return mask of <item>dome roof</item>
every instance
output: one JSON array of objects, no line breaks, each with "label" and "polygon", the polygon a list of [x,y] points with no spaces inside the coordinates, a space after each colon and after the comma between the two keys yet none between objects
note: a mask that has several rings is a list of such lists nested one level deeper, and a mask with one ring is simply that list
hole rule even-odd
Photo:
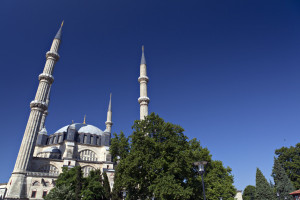
[{"label": "dome roof", "polygon": [[88,133],[92,134],[101,135],[103,134],[103,131],[96,127],[92,125],[81,123],[73,123],[75,124],[68,125],[63,127],[55,132],[56,133],[60,133],[67,132],[69,127],[74,129],[75,127],[76,132],[81,133]]}]

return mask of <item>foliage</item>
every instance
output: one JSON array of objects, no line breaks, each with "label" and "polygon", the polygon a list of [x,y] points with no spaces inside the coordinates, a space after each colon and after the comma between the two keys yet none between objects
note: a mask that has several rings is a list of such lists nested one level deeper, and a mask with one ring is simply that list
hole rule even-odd
[{"label": "foliage", "polygon": [[255,196],[256,190],[255,186],[249,185],[248,186],[247,185],[245,189],[244,189],[242,197],[243,197],[243,200],[255,200]]},{"label": "foliage", "polygon": [[295,188],[300,188],[300,155],[300,143],[297,143],[295,147],[292,146],[288,148],[289,147],[283,147],[274,151],[277,156],[278,160],[281,164],[285,171],[287,175],[293,184]]},{"label": "foliage", "polygon": [[47,200],[74,200],[75,198],[75,194],[70,188],[70,186],[62,185],[58,187],[56,187],[50,191],[48,195],[43,199]]},{"label": "foliage", "polygon": [[279,198],[282,199],[286,199],[293,200],[293,198],[289,193],[293,192],[295,189],[293,185],[285,172],[278,159],[274,158],[274,164],[272,172],[272,176],[274,179],[276,191],[279,195]]},{"label": "foliage", "polygon": [[80,165],[75,167],[70,169],[66,168],[68,167],[63,167],[63,172],[59,175],[57,181],[56,179],[56,184],[55,188],[51,190],[47,196],[46,195],[45,199],[50,200],[55,200],[62,199],[60,200],[68,199],[72,199],[72,200],[81,198],[81,186],[84,181],[83,179],[82,181],[82,174]]},{"label": "foliage", "polygon": [[75,198],[76,200],[80,200],[81,198],[81,194],[83,179],[83,174],[80,166],[79,166],[75,168],[76,173],[75,190]]},{"label": "foliage", "polygon": [[82,200],[103,200],[105,199],[104,194],[104,190],[102,184],[102,177],[101,173],[99,169],[91,171],[90,172],[90,173],[86,180],[86,184],[84,186],[82,190]]},{"label": "foliage", "polygon": [[206,191],[206,196],[210,199],[220,199],[221,196],[223,200],[224,199],[232,199],[232,197],[236,195],[236,190],[233,185],[234,179],[233,181],[233,176],[231,175],[231,171],[232,171],[230,167],[225,168],[222,163],[221,161],[213,161],[213,159],[207,167],[207,175],[204,180],[205,181]]},{"label": "foliage", "polygon": [[131,144],[129,144],[129,138],[126,138],[122,132],[119,136],[115,135],[115,139],[112,140],[111,151],[112,155],[121,157],[120,161],[116,169],[116,174],[113,195],[112,199],[120,199],[123,188],[127,190],[127,199],[148,199],[155,195],[155,199],[182,199],[191,199],[195,200],[203,198],[201,177],[198,175],[197,167],[192,164],[196,161],[203,160],[208,161],[204,178],[206,189],[207,199],[217,199],[222,196],[224,199],[233,200],[236,191],[233,185],[233,178],[230,168],[224,168],[221,161],[213,161],[209,152],[206,148],[202,148],[199,142],[195,139],[188,141],[188,138],[183,134],[183,130],[180,126],[165,122],[158,116],[153,113],[144,120],[136,120],[133,126],[133,134],[130,136]]},{"label": "foliage", "polygon": [[117,161],[121,158],[125,158],[129,151],[129,144],[128,140],[130,139],[126,138],[126,137],[122,131],[118,136],[115,132],[114,134],[114,138],[111,139],[111,143],[110,150],[111,154],[115,161]]},{"label": "foliage", "polygon": [[106,200],[109,200],[111,197],[111,190],[107,174],[105,171],[103,174],[104,181],[103,182],[104,195]]},{"label": "foliage", "polygon": [[273,191],[268,182],[262,173],[259,169],[260,168],[257,168],[256,175],[256,194],[255,199],[258,200],[275,200],[275,196]]},{"label": "foliage", "polygon": [[[105,191],[102,184],[103,184],[102,176],[100,170],[90,171],[88,178],[83,178],[82,171],[80,165],[70,169],[66,168],[63,168],[63,172],[59,176],[56,182],[56,186],[48,194],[45,199],[48,200],[72,200],[76,199],[89,200],[108,200],[105,196]],[[108,178],[106,181],[108,182]]]}]

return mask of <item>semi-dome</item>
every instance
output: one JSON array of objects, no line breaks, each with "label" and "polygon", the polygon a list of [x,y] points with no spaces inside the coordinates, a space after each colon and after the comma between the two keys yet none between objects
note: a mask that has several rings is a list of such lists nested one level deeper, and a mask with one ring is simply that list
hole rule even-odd
[{"label": "semi-dome", "polygon": [[88,133],[92,134],[101,135],[103,134],[103,131],[96,127],[95,126],[83,123],[73,123],[75,124],[71,124],[63,127],[55,132],[56,133],[60,133],[67,132],[69,128],[73,128],[74,129],[75,127],[76,132],[81,133]]}]

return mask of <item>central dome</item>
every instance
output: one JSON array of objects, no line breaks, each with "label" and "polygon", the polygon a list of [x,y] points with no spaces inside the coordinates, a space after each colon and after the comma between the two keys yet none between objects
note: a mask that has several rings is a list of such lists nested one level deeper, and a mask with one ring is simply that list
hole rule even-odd
[{"label": "central dome", "polygon": [[68,125],[61,128],[54,133],[63,133],[68,131],[69,127],[70,127],[74,128],[75,127],[76,132],[81,133],[88,133],[92,134],[101,135],[103,134],[103,131],[96,127],[92,125],[81,123],[73,123],[75,124]]}]

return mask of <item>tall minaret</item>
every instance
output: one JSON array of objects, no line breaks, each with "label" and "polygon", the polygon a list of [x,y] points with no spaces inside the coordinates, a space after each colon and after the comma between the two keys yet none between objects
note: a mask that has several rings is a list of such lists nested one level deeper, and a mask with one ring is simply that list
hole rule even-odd
[{"label": "tall minaret", "polygon": [[50,87],[54,80],[53,76],[52,76],[55,64],[59,59],[58,51],[61,42],[62,30],[63,22],[54,39],[50,50],[46,54],[46,63],[42,74],[39,75],[39,85],[36,94],[35,98],[30,104],[31,110],[27,124],[22,141],[12,175],[8,184],[8,193],[7,198],[14,198],[18,199],[27,198],[26,189],[26,175],[29,170],[30,172],[30,162],[33,156],[34,148],[39,130],[43,114],[47,109],[47,98],[50,91]]},{"label": "tall minaret", "polygon": [[146,66],[146,62],[144,54],[144,46],[142,46],[142,55],[140,67],[140,76],[138,79],[138,80],[140,84],[140,98],[139,96],[138,101],[140,104],[140,120],[143,120],[148,114],[148,105],[150,100],[147,95],[147,84],[149,79],[147,76]]},{"label": "tall minaret", "polygon": [[107,121],[105,122],[106,126],[106,131],[110,133],[111,133],[111,128],[113,124],[112,121],[112,115],[111,102],[111,98],[112,94],[110,94],[110,98],[109,103],[107,114]]}]

